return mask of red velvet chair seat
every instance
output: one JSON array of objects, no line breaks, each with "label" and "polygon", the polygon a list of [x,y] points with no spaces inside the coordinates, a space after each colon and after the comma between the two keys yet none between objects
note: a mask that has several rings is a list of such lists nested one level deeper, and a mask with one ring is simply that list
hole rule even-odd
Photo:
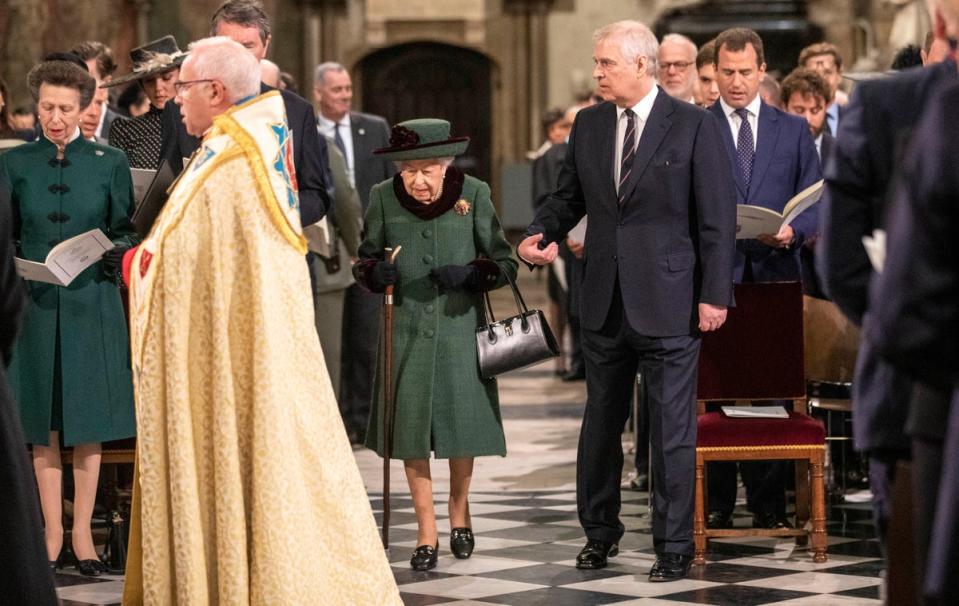
[{"label": "red velvet chair seat", "polygon": [[737,447],[742,448],[770,446],[799,445],[819,445],[825,442],[825,428],[821,422],[806,415],[791,411],[788,418],[730,418],[721,412],[710,412],[698,416],[698,426],[697,447]]}]

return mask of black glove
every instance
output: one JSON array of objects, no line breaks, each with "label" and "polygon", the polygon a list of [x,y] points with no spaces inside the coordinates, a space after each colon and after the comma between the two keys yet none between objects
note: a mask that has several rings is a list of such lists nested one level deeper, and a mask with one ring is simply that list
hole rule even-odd
[{"label": "black glove", "polygon": [[370,273],[369,280],[370,286],[372,290],[379,292],[383,291],[387,286],[395,284],[398,279],[398,271],[396,265],[387,261],[379,261],[374,267]]},{"label": "black glove", "polygon": [[102,258],[102,269],[105,276],[112,280],[116,279],[122,269],[122,264],[123,256],[130,247],[120,246],[114,248],[105,252]]},{"label": "black glove", "polygon": [[431,270],[429,275],[432,280],[443,288],[452,290],[463,289],[470,289],[475,290],[479,277],[479,271],[475,266],[469,265],[445,265]]}]

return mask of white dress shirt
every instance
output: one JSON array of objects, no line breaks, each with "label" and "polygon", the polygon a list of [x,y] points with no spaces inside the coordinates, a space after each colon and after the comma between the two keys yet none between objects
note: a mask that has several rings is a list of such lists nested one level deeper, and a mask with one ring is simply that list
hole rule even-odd
[{"label": "white dress shirt", "polygon": [[318,114],[318,129],[321,135],[325,136],[335,141],[335,135],[337,127],[345,148],[345,159],[347,166],[347,172],[349,180],[352,186],[355,187],[354,156],[354,150],[353,146],[350,114],[348,113],[337,123],[325,117],[321,114]]},{"label": "white dress shirt", "polygon": [[[731,130],[734,146],[738,148],[738,137],[742,119],[736,112],[737,110],[728,104],[720,97],[719,101],[724,114]],[[748,118],[753,137],[753,147],[755,151],[758,140],[758,117],[761,105],[761,98],[757,93],[756,97],[744,108],[748,111]]]},{"label": "white dress shirt", "polygon": [[631,108],[617,107],[617,127],[614,169],[614,184],[618,187],[621,170],[624,140],[626,134],[627,122],[625,115],[626,109],[632,109],[635,115],[635,122],[634,151],[638,146],[645,123],[648,119],[660,87],[654,85],[649,93]]}]

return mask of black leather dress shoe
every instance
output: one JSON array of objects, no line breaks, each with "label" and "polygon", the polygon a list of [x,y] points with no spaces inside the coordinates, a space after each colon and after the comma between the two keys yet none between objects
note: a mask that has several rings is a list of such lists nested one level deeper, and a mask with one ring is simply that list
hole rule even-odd
[{"label": "black leather dress shoe", "polygon": [[649,490],[649,477],[647,472],[638,472],[637,475],[630,480],[629,486],[631,490],[636,491],[645,492]]},{"label": "black leather dress shoe", "polygon": [[715,510],[714,511],[710,511],[707,520],[707,529],[725,529],[732,528],[732,513]]},{"label": "black leather dress shoe", "polygon": [[682,579],[686,577],[693,558],[692,556],[668,553],[657,555],[657,558],[649,573],[649,582],[668,582]]},{"label": "black leather dress shoe", "polygon": [[576,568],[589,570],[603,568],[607,566],[607,558],[618,555],[618,544],[595,540],[588,540],[586,544],[576,558]]},{"label": "black leather dress shoe", "polygon": [[768,529],[789,529],[793,527],[784,516],[773,512],[764,512],[762,513],[755,513],[753,517],[753,528]]},{"label": "black leather dress shoe", "polygon": [[86,576],[99,576],[108,571],[106,567],[99,559],[78,560],[76,567],[80,574]]},{"label": "black leather dress shoe", "polygon": [[468,559],[472,554],[475,544],[474,537],[471,529],[466,526],[461,528],[455,528],[451,529],[450,544],[451,553],[458,559]]},{"label": "black leather dress shoe", "polygon": [[435,546],[427,545],[420,545],[414,551],[410,561],[412,569],[418,571],[425,571],[436,567],[438,555],[438,541]]},{"label": "black leather dress shoe", "polygon": [[586,377],[585,370],[572,370],[562,375],[561,379],[565,382],[572,382],[585,380]]}]

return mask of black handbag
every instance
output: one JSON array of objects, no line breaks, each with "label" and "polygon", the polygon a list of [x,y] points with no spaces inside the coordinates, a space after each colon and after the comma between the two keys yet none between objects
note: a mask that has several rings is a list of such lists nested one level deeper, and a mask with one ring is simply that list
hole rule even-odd
[{"label": "black handbag", "polygon": [[495,320],[488,291],[484,293],[485,304],[484,311],[484,325],[476,328],[476,338],[479,366],[482,377],[488,379],[503,373],[529,366],[559,355],[559,348],[541,310],[528,310],[515,282],[508,273],[503,271],[512,290],[517,307],[518,314],[499,321]]}]

